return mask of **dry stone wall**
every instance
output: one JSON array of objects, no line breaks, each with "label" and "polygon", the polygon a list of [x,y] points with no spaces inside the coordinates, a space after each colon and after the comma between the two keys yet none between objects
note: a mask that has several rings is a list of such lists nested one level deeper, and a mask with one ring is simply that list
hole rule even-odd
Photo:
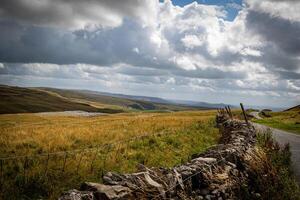
[{"label": "dry stone wall", "polygon": [[219,200],[226,199],[240,199],[243,194],[243,188],[248,182],[248,173],[247,165],[245,161],[253,152],[256,139],[256,132],[253,126],[249,125],[242,121],[231,119],[226,115],[218,114],[216,118],[216,123],[222,135],[222,137],[219,144],[211,148],[207,151],[194,156],[188,163],[172,168],[148,168],[144,166],[140,166],[140,171],[130,174],[119,174],[111,172],[107,173],[103,178],[103,183],[83,183],[80,190],[71,190],[64,193],[59,199],[64,200],[110,200],[133,199],[193,199],[197,200],[204,199],[215,199]]}]

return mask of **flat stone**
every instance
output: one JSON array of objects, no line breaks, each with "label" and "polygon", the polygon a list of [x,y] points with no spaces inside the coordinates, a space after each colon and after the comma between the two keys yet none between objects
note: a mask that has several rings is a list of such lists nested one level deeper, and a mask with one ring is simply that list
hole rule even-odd
[{"label": "flat stone", "polygon": [[93,193],[89,191],[79,191],[75,189],[71,190],[70,190],[62,194],[62,196],[57,200],[95,200]]},{"label": "flat stone", "polygon": [[82,190],[91,191],[93,192],[96,199],[107,200],[125,198],[127,198],[131,196],[131,192],[133,192],[127,187],[126,187],[119,185],[107,185],[96,183],[94,183],[86,182],[82,184],[81,189]]},{"label": "flat stone", "polygon": [[192,161],[196,162],[194,161],[198,162],[197,161],[209,163],[215,162],[218,160],[216,158],[204,157],[199,157],[192,160]]}]

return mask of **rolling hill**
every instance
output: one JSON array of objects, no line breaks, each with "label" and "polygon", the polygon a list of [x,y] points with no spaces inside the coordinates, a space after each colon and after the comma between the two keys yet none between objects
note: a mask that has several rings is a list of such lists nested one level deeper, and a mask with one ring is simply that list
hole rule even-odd
[{"label": "rolling hill", "polygon": [[300,111],[300,105],[299,105],[292,107],[285,110],[283,111]]},{"label": "rolling hill", "polygon": [[24,113],[33,112],[31,113],[40,112],[59,111],[76,110],[80,110],[90,112],[106,112],[110,113],[121,112],[121,110],[107,109],[103,109],[91,106],[89,104],[72,101],[40,90],[29,88],[6,86],[0,85],[0,114],[20,113]]},{"label": "rolling hill", "polygon": [[86,90],[78,90],[62,89],[42,87],[32,88],[34,87],[28,88],[12,86],[0,85],[0,114],[19,113],[32,113],[41,112],[62,111],[79,110],[91,112],[115,113],[133,111],[151,111],[155,110],[162,111],[175,111],[188,110],[211,109],[220,107],[224,107],[224,104],[212,104],[203,102],[185,101],[167,100],[162,98],[119,94]]},{"label": "rolling hill", "polygon": [[197,109],[192,107],[158,103],[130,98],[124,98],[128,95],[114,95],[108,96],[108,94],[93,91],[83,90],[71,90],[51,88],[28,88],[0,85],[0,114],[25,113],[47,112],[54,111],[60,111],[79,110],[91,112],[116,113],[133,110],[170,110],[174,111],[185,110],[190,110]]},{"label": "rolling hill", "polygon": [[[174,104],[163,99],[152,97],[134,96],[118,94],[100,92],[87,90],[69,90],[65,89],[47,88],[35,88],[44,91],[54,93],[63,97],[74,101],[78,101],[88,103],[94,106],[113,106],[120,109],[148,110],[173,110],[171,111],[188,110],[201,109],[200,107],[198,108],[190,106],[183,106]],[[201,108],[204,109],[204,107]]]}]

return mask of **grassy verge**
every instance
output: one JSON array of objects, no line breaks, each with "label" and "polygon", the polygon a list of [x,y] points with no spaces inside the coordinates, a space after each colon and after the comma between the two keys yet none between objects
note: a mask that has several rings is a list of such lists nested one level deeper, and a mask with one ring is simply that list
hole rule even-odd
[{"label": "grassy verge", "polygon": [[[300,192],[299,187],[295,180],[291,167],[291,154],[289,150],[289,146],[287,145],[284,147],[280,147],[278,143],[274,141],[272,137],[270,132],[266,132],[257,135],[257,150],[256,154],[252,159],[250,163],[251,168],[250,177],[250,181],[242,196],[246,197],[243,199],[264,199],[281,200],[285,199],[294,200],[300,200]],[[255,193],[249,194],[248,191],[255,191]]]},{"label": "grassy verge", "polygon": [[271,117],[266,117],[262,119],[254,119],[253,121],[257,123],[263,124],[271,127],[288,131],[295,133],[300,134],[300,115],[299,111],[286,111],[284,112],[269,112],[268,115],[269,113]]},{"label": "grassy verge", "polygon": [[[1,132],[0,149],[1,157],[25,155],[29,156],[2,162],[1,180],[2,198],[7,199],[56,199],[62,191],[78,187],[82,181],[101,181],[102,174],[108,171],[127,172],[136,171],[139,163],[149,166],[162,166],[167,167],[186,162],[192,154],[201,152],[217,142],[219,138],[218,130],[214,126],[215,111],[202,111],[197,112],[155,113],[131,113],[109,116],[87,117],[61,117],[30,115],[10,115],[0,116],[1,120],[0,128]],[[149,135],[129,142],[115,143],[119,141],[123,141],[140,135]],[[60,150],[61,154],[50,154]],[[111,144],[104,146],[98,145]],[[82,149],[75,152],[72,151]],[[31,157],[33,155],[38,157]]]}]

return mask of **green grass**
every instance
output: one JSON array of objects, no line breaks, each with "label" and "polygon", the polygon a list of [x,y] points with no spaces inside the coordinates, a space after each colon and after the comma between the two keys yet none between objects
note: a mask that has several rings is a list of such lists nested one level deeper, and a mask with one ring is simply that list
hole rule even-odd
[{"label": "green grass", "polygon": [[[170,167],[188,161],[193,154],[205,151],[209,147],[217,143],[220,137],[219,132],[214,123],[215,111],[203,111],[197,112],[149,113],[134,113],[118,114],[110,116],[84,117],[45,116],[41,117],[33,114],[13,115],[0,115],[0,129],[1,133],[0,144],[0,157],[28,155],[27,159],[23,157],[15,160],[7,160],[2,163],[4,176],[1,180],[2,191],[0,193],[4,199],[56,199],[64,191],[74,188],[78,188],[83,181],[101,182],[102,174],[108,171],[123,172],[132,172],[137,170],[138,164],[143,164],[149,167]],[[115,143],[119,141],[123,141],[139,135],[149,135],[129,142]],[[63,151],[59,155],[53,155],[48,158],[47,152],[56,152]],[[102,146],[113,142],[115,145]],[[79,152],[71,152],[79,148]],[[85,150],[80,149],[93,148]],[[39,156],[33,158],[30,156]]]},{"label": "green grass", "polygon": [[298,134],[300,134],[300,111],[285,111],[283,112],[270,112],[268,113],[272,116],[270,117],[266,117],[262,119],[253,119],[254,122],[258,123],[275,128],[291,132]]}]

